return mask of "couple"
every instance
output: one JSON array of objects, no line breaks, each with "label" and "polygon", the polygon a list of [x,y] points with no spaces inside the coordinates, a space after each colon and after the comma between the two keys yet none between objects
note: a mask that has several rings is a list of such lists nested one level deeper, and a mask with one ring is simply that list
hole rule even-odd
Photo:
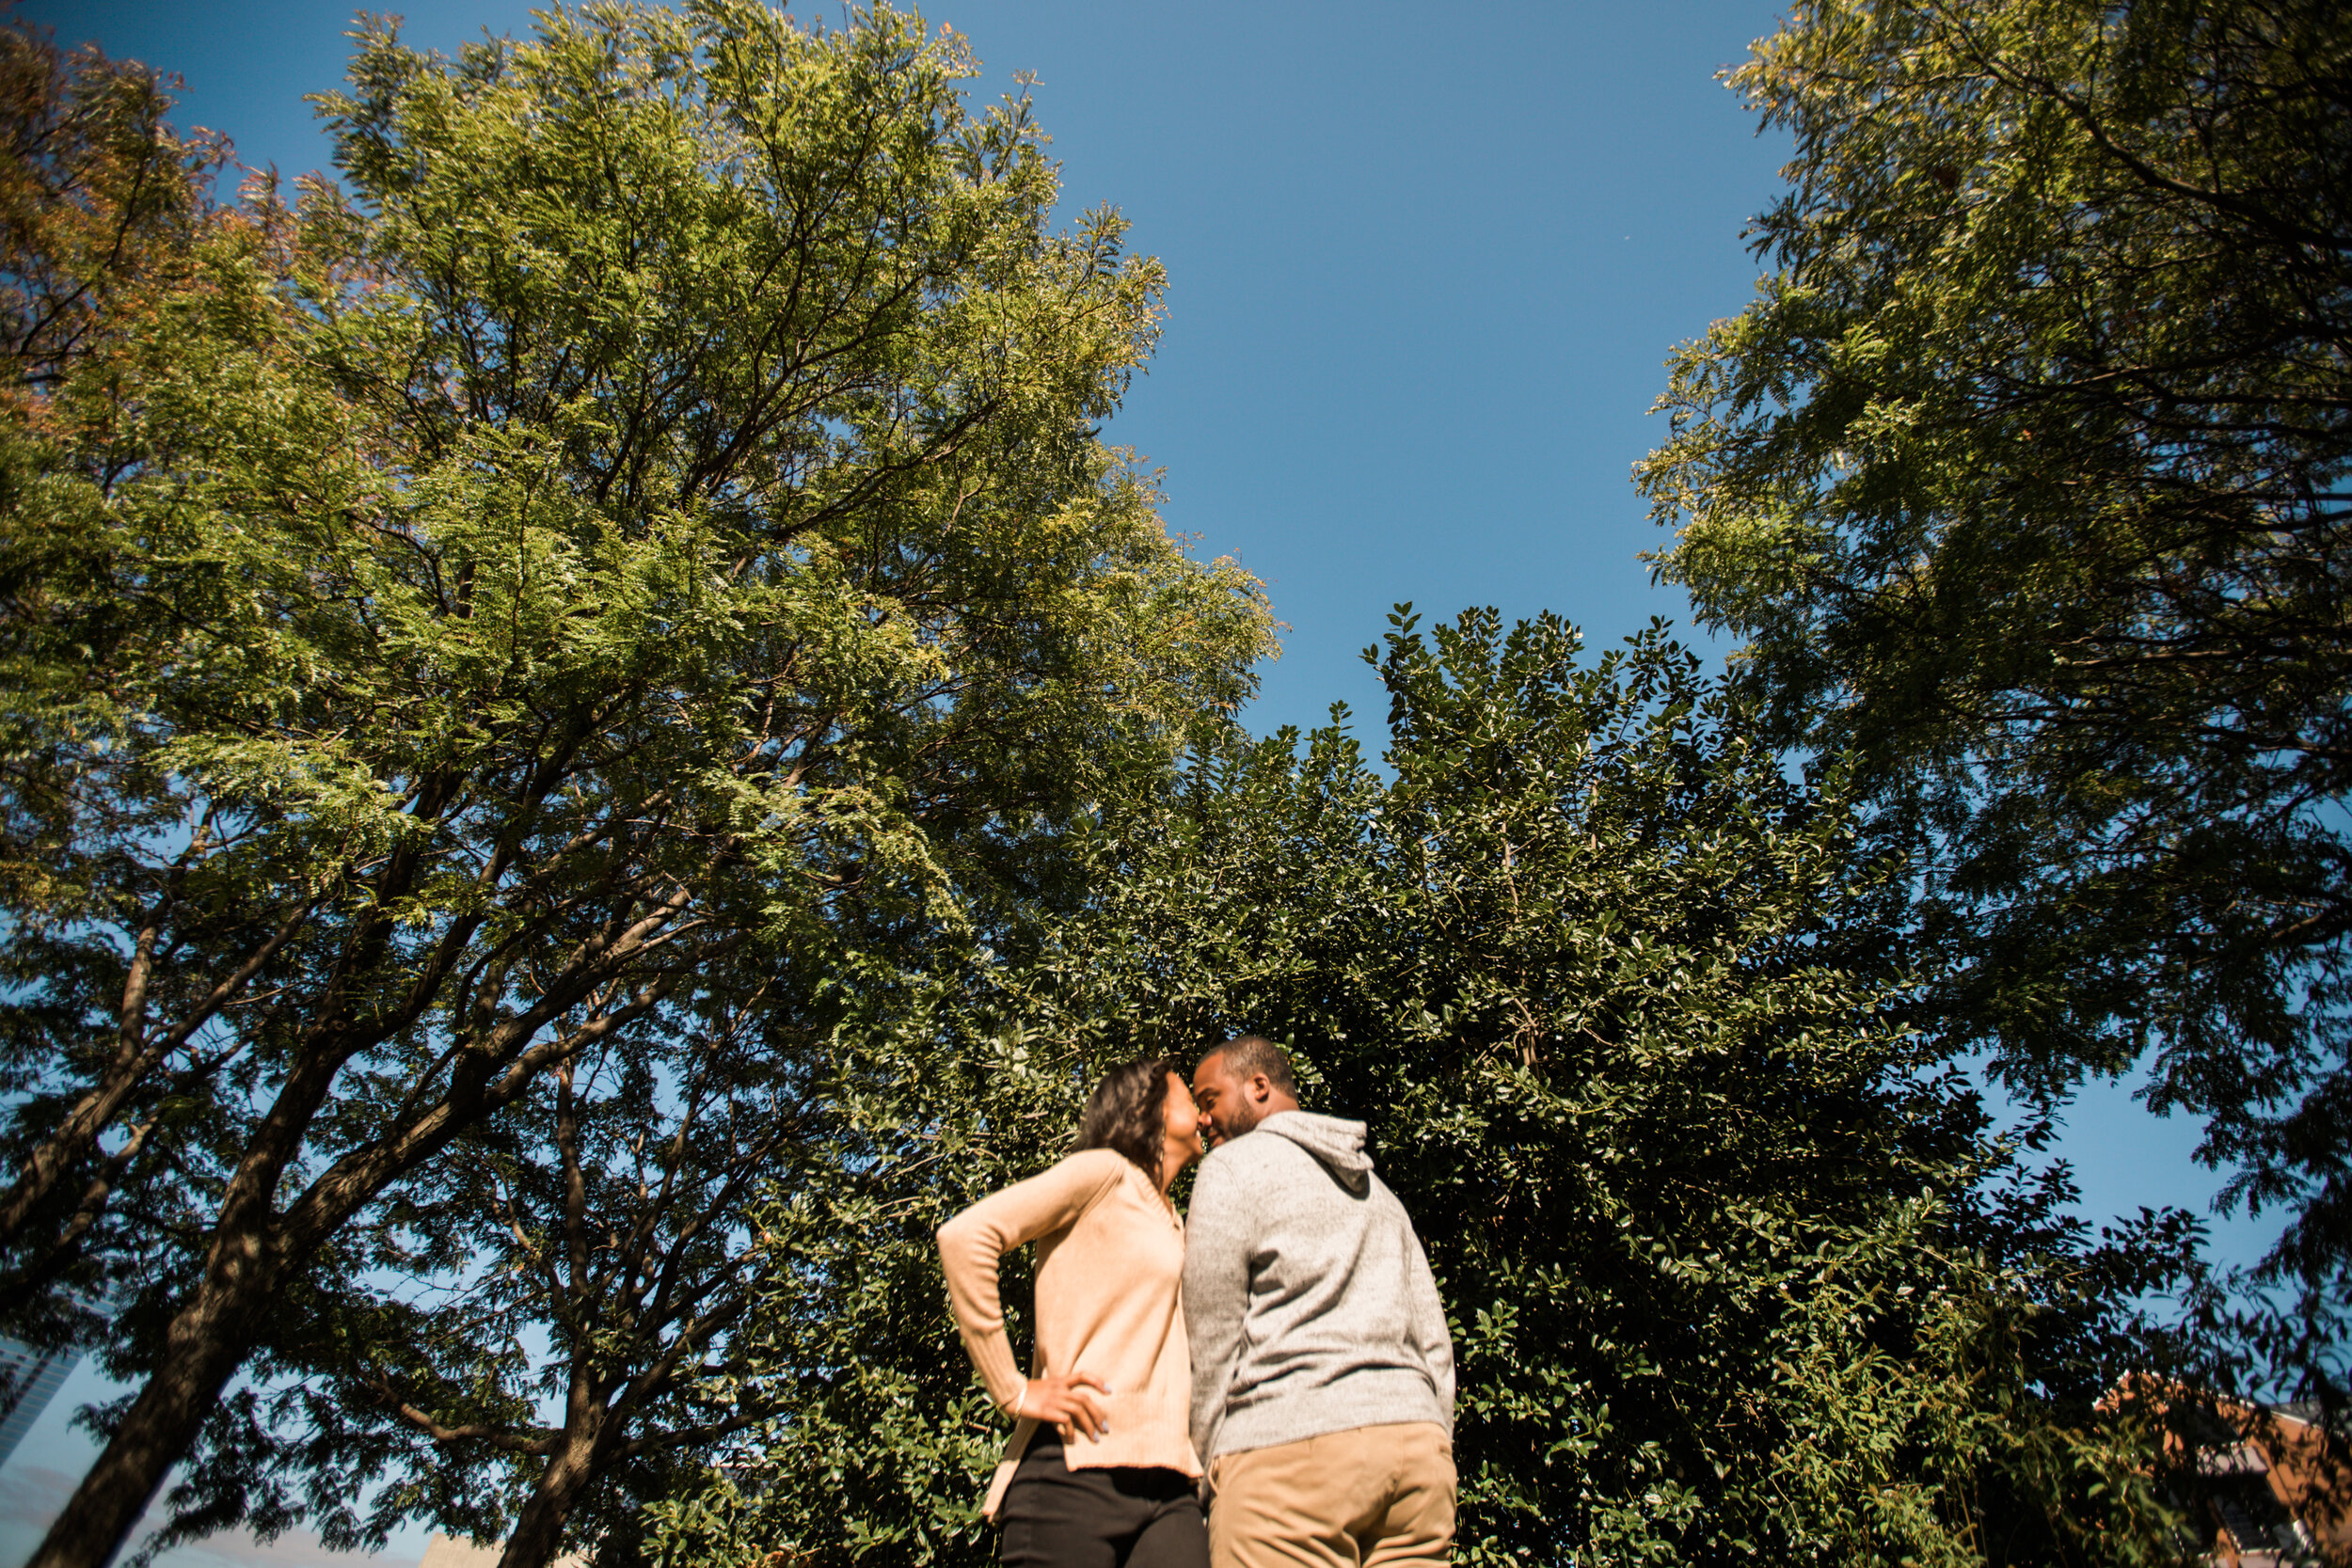
[{"label": "couple", "polygon": [[[1447,1561],[1454,1521],[1452,1341],[1424,1255],[1402,1205],[1372,1173],[1362,1124],[1299,1111],[1290,1064],[1270,1041],[1246,1036],[1211,1050],[1186,1085],[1175,1065],[1158,1058],[1114,1069],[1091,1093],[1073,1154],[1044,1173],[992,1195],[940,1227],[938,1242],[961,1336],[991,1395],[1018,1420],[983,1510],[1004,1528],[1002,1561],[1064,1568],[1206,1568]],[[1003,1323],[996,1271],[1005,1252],[1037,1241],[1034,1376],[1021,1376]],[[1201,1152],[1203,1135],[1214,1147],[1193,1188],[1190,1232],[1166,1195],[1179,1172]]]}]

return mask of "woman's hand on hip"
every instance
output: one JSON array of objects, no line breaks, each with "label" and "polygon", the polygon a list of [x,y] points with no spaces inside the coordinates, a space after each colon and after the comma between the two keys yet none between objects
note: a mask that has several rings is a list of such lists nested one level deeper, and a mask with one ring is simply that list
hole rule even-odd
[{"label": "woman's hand on hip", "polygon": [[1060,1428],[1066,1439],[1073,1428],[1093,1442],[1108,1434],[1107,1409],[1103,1397],[1112,1392],[1095,1375],[1081,1371],[1066,1375],[1032,1379],[1028,1382],[1017,1413]]}]

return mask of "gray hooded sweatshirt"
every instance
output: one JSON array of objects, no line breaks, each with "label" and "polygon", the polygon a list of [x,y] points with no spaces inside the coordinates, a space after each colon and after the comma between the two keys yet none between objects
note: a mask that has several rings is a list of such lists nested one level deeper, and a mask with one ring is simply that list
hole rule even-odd
[{"label": "gray hooded sweatshirt", "polygon": [[1193,1374],[1191,1433],[1200,1460],[1371,1425],[1434,1421],[1452,1433],[1454,1383],[1451,1338],[1426,1258],[1402,1204],[1374,1174],[1362,1123],[1300,1112],[1283,1112],[1211,1152],[1197,1178],[1186,1223],[1184,1299]]}]

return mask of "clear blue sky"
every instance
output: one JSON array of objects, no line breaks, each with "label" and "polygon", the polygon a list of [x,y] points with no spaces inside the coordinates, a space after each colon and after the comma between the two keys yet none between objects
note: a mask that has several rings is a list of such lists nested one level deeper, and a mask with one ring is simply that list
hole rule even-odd
[{"label": "clear blue sky", "polygon": [[[1264,578],[1290,632],[1248,719],[1254,728],[1319,723],[1332,701],[1348,701],[1374,739],[1386,705],[1356,652],[1379,637],[1391,603],[1409,598],[1432,617],[1487,603],[1514,617],[1557,609],[1603,646],[1659,615],[1687,621],[1679,594],[1651,586],[1636,553],[1661,544],[1627,476],[1663,431],[1646,416],[1670,346],[1742,306],[1758,272],[1740,235],[1775,188],[1785,146],[1764,138],[1715,75],[1778,23],[1779,8],[1754,0],[1572,0],[1449,8],[1376,0],[1122,5],[1058,0],[952,0],[926,11],[971,38],[989,72],[975,93],[993,97],[1025,69],[1064,174],[1064,214],[1109,201],[1133,221],[1132,243],[1168,264],[1169,313],[1158,357],[1108,433],[1166,469],[1168,523]],[[167,0],[28,0],[28,17],[186,78],[180,120],[226,132],[245,162],[296,173],[326,165],[328,151],[301,96],[340,81],[349,13],[334,4],[254,0],[229,7]],[[2065,1141],[2095,1215],[2167,1201],[2201,1209],[2216,1182],[2189,1163],[2195,1129],[2149,1117],[2115,1089],[2087,1097]],[[409,42],[449,50],[484,30],[528,30],[528,8],[512,0],[433,0],[405,8]],[[9,1557],[41,1490],[23,1475],[45,1442],[61,1470],[72,1439],[54,1413],[0,1478],[0,1560]],[[2225,1253],[2249,1259],[2265,1226],[2221,1227]]]}]

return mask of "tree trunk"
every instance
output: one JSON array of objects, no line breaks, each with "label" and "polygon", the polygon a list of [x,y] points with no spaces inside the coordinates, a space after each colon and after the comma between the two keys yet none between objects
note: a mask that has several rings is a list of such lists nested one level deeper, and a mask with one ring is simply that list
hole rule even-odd
[{"label": "tree trunk", "polygon": [[246,1267],[210,1271],[197,1297],[174,1319],[167,1333],[166,1354],[109,1442],[55,1521],[25,1568],[103,1568],[116,1556],[174,1464],[186,1453],[228,1383],[249,1354],[252,1325],[276,1283],[257,1246],[246,1246]]},{"label": "tree trunk", "polygon": [[576,1402],[561,1446],[549,1459],[538,1484],[507,1541],[498,1568],[548,1568],[558,1553],[570,1514],[594,1481],[602,1474],[626,1421],[596,1399],[590,1404]]},{"label": "tree trunk", "polygon": [[288,1250],[272,1205],[279,1179],[348,1053],[312,1052],[299,1061],[226,1189],[199,1284],[167,1329],[162,1354],[132,1407],[24,1568],[107,1568],[173,1465],[187,1453],[227,1385],[250,1354],[262,1315],[287,1276]]}]

